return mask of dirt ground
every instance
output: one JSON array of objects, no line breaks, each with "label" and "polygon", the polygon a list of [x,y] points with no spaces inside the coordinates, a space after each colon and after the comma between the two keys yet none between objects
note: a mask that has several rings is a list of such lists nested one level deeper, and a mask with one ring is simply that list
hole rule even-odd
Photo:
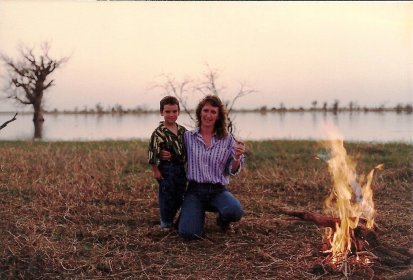
[{"label": "dirt ground", "polygon": [[[229,188],[242,203],[245,214],[240,222],[233,224],[231,232],[221,233],[215,222],[215,213],[207,213],[205,228],[206,237],[202,240],[188,242],[181,240],[176,231],[160,231],[158,222],[157,185],[146,163],[146,142],[50,143],[13,142],[0,144],[1,171],[0,190],[0,279],[7,279],[345,279],[343,272],[331,270],[320,265],[326,256],[320,252],[322,229],[311,223],[292,220],[280,210],[285,209],[322,213],[324,201],[331,189],[331,179],[325,163],[315,158],[320,146],[314,142],[270,141],[248,143],[247,164],[239,175],[231,180]],[[376,221],[381,230],[379,240],[396,248],[412,249],[412,146],[397,144],[351,144],[348,150],[357,157],[359,172],[365,174],[378,163],[385,163],[385,168],[377,173],[373,181],[374,198],[377,214]],[[413,279],[411,259],[396,265],[388,265],[378,260],[372,264],[353,266],[347,274],[347,279]]]}]

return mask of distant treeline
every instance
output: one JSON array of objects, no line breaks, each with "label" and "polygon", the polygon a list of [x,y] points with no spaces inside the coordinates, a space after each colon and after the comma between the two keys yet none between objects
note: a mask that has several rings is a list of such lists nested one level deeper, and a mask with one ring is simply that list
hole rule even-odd
[{"label": "distant treeline", "polygon": [[[359,106],[356,103],[350,102],[348,106],[339,106],[339,102],[334,102],[330,107],[326,102],[321,106],[317,106],[317,101],[312,103],[313,106],[308,108],[300,107],[295,107],[287,108],[281,103],[279,107],[271,107],[263,106],[257,109],[251,111],[268,112],[303,112],[307,111],[314,112],[331,112],[335,113],[342,112],[392,112],[403,113],[401,112],[409,113],[413,113],[413,108],[412,104],[402,104],[400,103],[393,107],[387,107],[383,105],[376,107]],[[244,111],[243,109],[238,111]]]},{"label": "distant treeline", "polygon": [[[282,103],[278,106],[268,107],[270,106],[263,106],[253,109],[233,109],[232,112],[259,112],[263,113],[270,112],[330,112],[334,113],[345,112],[386,112],[409,113],[413,113],[413,108],[412,104],[404,104],[400,103],[392,107],[387,107],[383,105],[375,107],[360,106],[353,102],[351,102],[346,106],[339,106],[338,100],[329,106],[325,101],[321,106],[317,106],[317,102],[313,101],[311,107],[287,107]],[[88,108],[86,105],[80,109],[77,107],[72,110],[67,110],[59,111],[58,109],[50,110],[45,110],[46,113],[86,114],[137,114],[158,113],[159,111],[155,109],[148,109],[144,107],[138,106],[134,108],[125,108],[121,105],[108,106],[105,108],[99,103],[92,107]]]}]

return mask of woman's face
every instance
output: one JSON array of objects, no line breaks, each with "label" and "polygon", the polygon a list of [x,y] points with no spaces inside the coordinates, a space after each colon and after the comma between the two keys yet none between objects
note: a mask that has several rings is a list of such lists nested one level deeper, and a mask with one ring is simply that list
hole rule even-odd
[{"label": "woman's face", "polygon": [[206,103],[203,107],[201,111],[201,122],[202,126],[209,127],[214,126],[216,121],[219,119],[219,108],[217,107],[215,107],[208,103]]}]

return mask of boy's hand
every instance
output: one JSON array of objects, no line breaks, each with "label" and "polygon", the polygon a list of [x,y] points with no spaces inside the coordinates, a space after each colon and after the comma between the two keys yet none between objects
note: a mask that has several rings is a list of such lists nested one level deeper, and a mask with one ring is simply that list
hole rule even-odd
[{"label": "boy's hand", "polygon": [[160,154],[160,158],[163,160],[170,160],[172,156],[170,152],[166,150],[161,150]]},{"label": "boy's hand", "polygon": [[158,170],[154,170],[154,178],[159,181],[159,180],[163,180],[164,179],[160,171],[157,169]]},{"label": "boy's hand", "polygon": [[156,166],[158,165],[152,165],[153,174],[155,179],[159,181],[164,179],[158,167]]}]

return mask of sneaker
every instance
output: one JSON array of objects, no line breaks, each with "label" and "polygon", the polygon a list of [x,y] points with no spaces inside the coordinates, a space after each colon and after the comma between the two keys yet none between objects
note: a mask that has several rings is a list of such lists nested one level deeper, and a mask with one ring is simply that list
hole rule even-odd
[{"label": "sneaker", "polygon": [[160,228],[163,229],[169,229],[173,227],[173,224],[172,223],[168,223],[161,221],[160,224]]},{"label": "sneaker", "polygon": [[220,227],[221,231],[221,232],[226,233],[230,228],[230,222],[224,222],[220,219],[219,215],[216,220],[216,224]]}]

